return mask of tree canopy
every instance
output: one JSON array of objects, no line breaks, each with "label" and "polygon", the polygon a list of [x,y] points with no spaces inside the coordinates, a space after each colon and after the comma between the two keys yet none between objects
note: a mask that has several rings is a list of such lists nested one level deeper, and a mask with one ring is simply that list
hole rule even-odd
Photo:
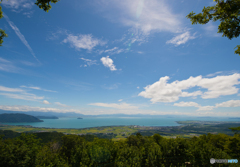
[{"label": "tree canopy", "polygon": [[[196,167],[210,166],[210,158],[221,159],[238,159],[240,156],[240,135],[229,136],[224,134],[213,135],[215,134],[200,135],[199,137],[183,138],[178,137],[169,139],[156,134],[152,136],[143,136],[139,133],[129,136],[124,140],[114,141],[107,139],[94,138],[93,140],[89,141],[85,136],[71,135],[66,135],[55,132],[49,132],[33,134],[24,134],[24,133],[17,135],[13,132],[8,131],[8,132],[2,134],[8,135],[4,138],[0,136],[0,166],[5,166],[12,167],[16,166],[23,167],[38,167],[42,166],[55,167],[95,167],[99,166],[110,167],[140,167],[151,167],[155,166],[162,167],[168,167],[185,166],[186,162]],[[229,167],[239,166],[240,161],[238,164],[218,164],[222,167]]]},{"label": "tree canopy", "polygon": [[[202,11],[202,13],[197,14],[193,12],[192,12],[185,17],[189,18],[191,20],[192,24],[207,24],[210,20],[214,21],[214,22],[219,20],[220,22],[219,26],[218,27],[218,33],[222,33],[223,35],[222,36],[230,39],[239,37],[240,31],[240,0],[212,0],[216,2],[217,3],[213,6],[204,7]],[[238,48],[235,50],[235,54],[239,54],[240,56],[240,45],[238,45],[234,48]]]},{"label": "tree canopy", "polygon": [[[61,0],[37,0],[35,4],[41,9],[42,9],[46,12],[47,12],[53,7],[49,4],[52,3],[56,3]],[[4,30],[0,29],[0,46],[2,46],[3,40],[3,38],[8,36],[5,32]],[[2,8],[0,5],[0,20],[3,16]],[[1,5],[2,0],[0,2]]]}]

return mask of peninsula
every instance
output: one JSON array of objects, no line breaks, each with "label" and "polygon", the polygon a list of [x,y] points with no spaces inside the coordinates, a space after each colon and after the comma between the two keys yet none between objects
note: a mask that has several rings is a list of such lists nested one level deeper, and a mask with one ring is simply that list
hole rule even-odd
[{"label": "peninsula", "polygon": [[9,114],[5,113],[4,114],[0,114],[0,123],[20,123],[25,122],[23,123],[28,122],[43,122],[43,120],[40,120],[40,119],[30,115],[17,113],[13,113]]}]

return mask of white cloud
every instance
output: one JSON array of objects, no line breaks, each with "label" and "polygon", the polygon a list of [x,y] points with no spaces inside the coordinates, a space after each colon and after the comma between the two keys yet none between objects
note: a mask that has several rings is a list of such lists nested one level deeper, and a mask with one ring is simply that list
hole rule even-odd
[{"label": "white cloud", "polygon": [[56,91],[50,90],[39,88],[41,87],[38,87],[34,86],[36,87],[32,86],[27,86],[23,85],[19,87],[31,89],[44,91],[49,92],[58,92]]},{"label": "white cloud", "polygon": [[169,44],[170,43],[175,45],[176,46],[183,44],[184,44],[188,41],[192,39],[194,39],[197,37],[193,36],[195,35],[191,36],[189,31],[188,31],[184,33],[183,33],[179,35],[178,35],[165,43]]},{"label": "white cloud", "polygon": [[31,9],[34,4],[31,0],[3,0],[2,3],[2,5],[8,8],[17,9],[22,8]]},{"label": "white cloud", "polygon": [[75,36],[71,34],[69,34],[67,38],[62,41],[65,43],[70,43],[71,46],[74,47],[79,50],[80,49],[85,49],[91,51],[95,46],[100,45],[104,45],[107,43],[99,39],[95,38],[93,38],[91,34],[81,35],[83,34],[76,36]]},{"label": "white cloud", "polygon": [[[202,78],[202,76],[192,77],[186,80],[179,81],[175,81],[171,83],[167,83],[167,82],[170,78],[168,76],[162,77],[161,76],[160,80],[152,84],[145,87],[145,91],[140,92],[139,95],[146,98],[150,98],[153,103],[160,102],[174,102],[180,99],[179,98],[179,97],[183,97],[196,96],[200,95],[204,99],[216,98],[220,96],[228,95],[237,94],[239,89],[234,86],[240,84],[239,80],[240,78],[240,74],[236,73],[235,74],[226,76],[219,76],[212,78]],[[197,86],[201,88],[207,89],[207,91],[203,93],[202,91],[196,91],[191,93],[181,91]]]},{"label": "white cloud", "polygon": [[180,102],[178,103],[174,103],[174,106],[185,107],[189,107],[193,106],[194,107],[199,107],[200,105],[198,103],[194,102]]},{"label": "white cloud", "polygon": [[0,93],[0,95],[7,96],[5,97],[16,99],[26,100],[31,101],[35,101],[44,99],[44,96],[41,96],[41,97],[34,95],[36,94],[24,93],[19,94],[7,93]]},{"label": "white cloud", "polygon": [[220,71],[218,72],[217,72],[210,74],[206,75],[206,77],[211,77],[215,76],[219,74],[222,74],[224,72]]},{"label": "white cloud", "polygon": [[59,102],[55,102],[55,104],[61,107],[70,107],[65,104],[63,104]]},{"label": "white cloud", "polygon": [[1,86],[0,87],[0,95],[5,96],[9,98],[18,99],[32,101],[36,101],[44,99],[44,96],[38,96],[34,94],[29,93],[28,94],[25,90],[17,88],[12,88]]},{"label": "white cloud", "polygon": [[240,107],[240,100],[230,100],[225,102],[219,103],[218,103],[214,106],[202,106],[195,102],[184,102],[174,103],[174,106],[185,107],[196,107],[199,109],[196,111],[204,111],[213,110],[214,108],[223,107]]},{"label": "white cloud", "polygon": [[216,107],[214,106],[200,106],[198,110],[196,111],[207,111],[212,110]]},{"label": "white cloud", "polygon": [[[79,58],[82,60],[86,63],[87,63],[88,66],[90,66],[98,63],[95,63],[98,61],[96,60],[87,59],[83,58]],[[85,68],[85,65],[84,66]]]},{"label": "white cloud", "polygon": [[142,96],[146,98],[150,98],[153,103],[160,102],[173,102],[177,101],[182,94],[182,90],[191,88],[192,87],[196,86],[196,85],[202,78],[201,76],[195,77],[190,77],[189,79],[181,81],[175,81],[169,84],[167,82],[170,78],[168,76],[162,77],[161,76],[160,80],[151,85],[149,85],[144,88],[146,90],[139,93],[139,96]]},{"label": "white cloud", "polygon": [[66,109],[50,108],[35,107],[29,106],[23,106],[19,105],[21,106],[16,105],[14,106],[0,105],[0,109],[2,110],[13,111],[21,111],[26,112],[30,111],[43,112],[58,112],[63,113],[72,112],[81,113],[81,111],[76,109]]},{"label": "white cloud", "polygon": [[186,92],[182,92],[181,98],[182,97],[195,97],[199,95],[202,95],[202,92],[200,91],[196,91],[191,93]]},{"label": "white cloud", "polygon": [[120,102],[124,100],[122,99],[117,100]]},{"label": "white cloud", "polygon": [[139,87],[138,85],[137,89],[141,88]]},{"label": "white cloud", "polygon": [[115,48],[105,50],[101,50],[100,49],[99,54],[106,53],[111,54],[109,55],[120,54],[122,52],[126,51],[126,49],[120,49],[117,47],[113,47]]},{"label": "white cloud", "polygon": [[212,78],[203,78],[198,84],[198,86],[204,88],[209,90],[203,94],[202,97],[203,99],[216,98],[220,96],[228,95],[237,94],[239,89],[234,86],[240,84],[240,82],[238,81],[240,78],[240,74],[235,73],[235,74],[227,76],[219,76]]},{"label": "white cloud", "polygon": [[225,102],[219,103],[218,104],[217,102],[216,107],[240,107],[240,100],[230,100]]},{"label": "white cloud", "polygon": [[119,22],[126,26],[136,29],[140,30],[143,34],[149,34],[150,32],[159,31],[176,32],[180,26],[180,20],[179,16],[175,15],[171,10],[164,0],[134,0],[128,1],[130,0],[116,0],[112,1],[104,0],[97,0],[95,4],[102,13],[109,19],[114,22]]},{"label": "white cloud", "polygon": [[90,103],[89,105],[97,106],[110,108],[121,109],[138,109],[138,107],[136,106],[132,106],[131,104],[123,103],[119,104],[113,103]]},{"label": "white cloud", "polygon": [[0,87],[0,91],[9,92],[24,92],[24,90],[17,88],[12,88],[1,86]]},{"label": "white cloud", "polygon": [[195,102],[182,102],[184,101],[178,103],[174,103],[174,106],[185,107],[196,107],[199,109],[196,111],[207,111],[212,110],[216,107],[212,106],[202,106]]},{"label": "white cloud", "polygon": [[22,42],[28,49],[31,53],[34,58],[40,63],[40,62],[35,55],[35,54],[32,49],[23,35],[14,23],[10,21],[10,20],[6,14],[4,12],[3,16],[4,14],[4,17],[10,26],[14,31],[19,38]]},{"label": "white cloud", "polygon": [[51,104],[46,100],[45,101],[44,99],[43,104]]},{"label": "white cloud", "polygon": [[117,70],[114,64],[113,65],[113,61],[110,57],[109,59],[109,56],[105,57],[103,57],[100,59],[103,64],[105,67],[109,67],[111,71],[113,71]]}]

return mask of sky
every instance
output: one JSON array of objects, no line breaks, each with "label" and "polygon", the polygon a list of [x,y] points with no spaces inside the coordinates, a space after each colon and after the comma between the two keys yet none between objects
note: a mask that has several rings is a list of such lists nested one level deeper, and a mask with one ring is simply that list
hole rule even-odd
[{"label": "sky", "polygon": [[230,40],[217,33],[219,22],[210,22],[205,25],[192,25],[190,20],[185,17],[192,11],[199,13],[205,7],[216,4],[211,0],[106,0],[62,0],[52,5],[52,9],[47,13],[40,9],[34,4],[35,0],[3,0],[1,4],[4,16],[0,21],[0,29],[4,29],[8,35],[0,48],[0,109],[11,111],[22,111],[59,112],[63,113],[74,112],[88,115],[111,114],[123,113],[128,114],[173,115],[236,117],[240,117],[240,56],[233,53],[234,49],[239,43],[239,38]]}]

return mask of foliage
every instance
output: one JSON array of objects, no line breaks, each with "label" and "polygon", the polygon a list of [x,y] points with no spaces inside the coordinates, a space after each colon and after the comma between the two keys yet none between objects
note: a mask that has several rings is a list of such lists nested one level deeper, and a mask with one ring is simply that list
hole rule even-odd
[{"label": "foliage", "polygon": [[[38,167],[42,166],[55,167],[76,167],[80,166],[85,167],[96,167],[100,166],[109,167],[140,167],[138,166],[151,167],[155,166],[166,167],[185,166],[185,162],[189,162],[194,166],[198,167],[203,166],[211,166],[210,162],[210,158],[221,159],[238,159],[240,156],[240,135],[229,136],[224,134],[213,135],[213,134],[202,135],[198,137],[193,137],[189,139],[179,138],[180,137],[168,139],[156,134],[152,136],[143,136],[139,133],[136,135],[131,135],[125,140],[121,140],[116,142],[106,139],[101,139],[94,137],[92,141],[87,141],[84,136],[72,135],[65,135],[61,137],[61,142],[55,141],[53,134],[44,139],[50,142],[42,142],[33,135],[27,134],[23,134],[19,137],[0,140],[0,166],[25,166]],[[239,164],[221,164],[218,166],[229,166],[240,165]],[[43,137],[49,135],[43,133]]]},{"label": "foliage", "polygon": [[[8,36],[5,32],[4,30],[0,29],[0,46],[2,46],[3,40],[3,38]],[[0,20],[3,16],[2,8],[0,5]],[[2,0],[0,2],[1,5]]]},{"label": "foliage", "polygon": [[[240,1],[238,0],[214,0],[217,4],[213,6],[204,7],[202,11],[202,13],[196,14],[192,12],[186,16],[191,20],[192,24],[198,24],[196,23],[203,24],[207,24],[210,20],[215,21],[220,21],[220,23],[218,27],[218,33],[223,33],[222,37],[226,37],[230,39],[239,37],[240,32],[240,24],[239,26],[240,20]],[[235,54],[239,54],[240,56],[240,45],[237,45],[237,50],[235,50]]]},{"label": "foliage", "polygon": [[3,139],[14,138],[20,136],[21,134],[17,132],[15,132],[11,130],[0,130],[0,135],[3,135]]},{"label": "foliage", "polygon": [[231,127],[233,128],[228,128],[230,129],[236,134],[238,134],[240,131],[240,127]]},{"label": "foliage", "polygon": [[47,12],[52,8],[50,4],[50,2],[52,3],[56,3],[61,0],[37,0],[37,2],[35,3],[39,8],[45,10],[43,11]]}]

